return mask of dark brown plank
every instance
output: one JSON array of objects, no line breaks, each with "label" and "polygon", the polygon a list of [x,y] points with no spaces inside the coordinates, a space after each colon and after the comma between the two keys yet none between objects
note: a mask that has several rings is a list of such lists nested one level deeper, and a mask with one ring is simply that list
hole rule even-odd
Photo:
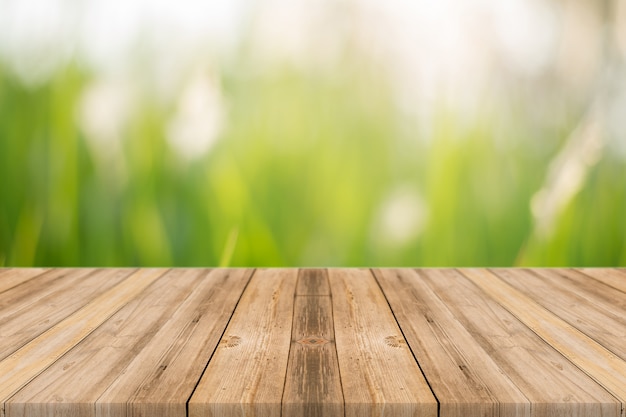
[{"label": "dark brown plank", "polygon": [[330,289],[327,276],[327,271],[324,269],[314,269],[307,268],[303,269],[300,269],[298,273],[298,281],[296,291],[296,295],[330,296]]},{"label": "dark brown plank", "polygon": [[284,392],[282,402],[282,416],[329,417],[344,417],[343,397],[334,337],[332,304],[326,270],[300,270],[294,307],[294,314],[291,345]]}]

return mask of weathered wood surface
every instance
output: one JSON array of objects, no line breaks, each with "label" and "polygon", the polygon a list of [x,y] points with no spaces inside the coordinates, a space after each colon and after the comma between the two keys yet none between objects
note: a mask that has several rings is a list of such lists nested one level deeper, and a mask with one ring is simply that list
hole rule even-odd
[{"label": "weathered wood surface", "polygon": [[282,405],[282,416],[344,417],[344,402],[339,370],[334,332],[332,300],[326,270],[301,270],[299,274],[294,307],[292,334]]},{"label": "weathered wood surface", "polygon": [[626,417],[626,271],[622,269],[145,269],[18,269],[0,269],[0,417],[141,416],[387,417],[420,416],[472,417],[495,416],[545,417],[550,416]]}]

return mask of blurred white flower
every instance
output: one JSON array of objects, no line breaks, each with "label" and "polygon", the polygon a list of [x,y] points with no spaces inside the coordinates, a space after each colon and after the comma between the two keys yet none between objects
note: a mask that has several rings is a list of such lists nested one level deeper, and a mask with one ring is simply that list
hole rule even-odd
[{"label": "blurred white flower", "polygon": [[104,79],[99,79],[88,85],[83,91],[80,100],[77,114],[78,118],[78,124],[91,144],[96,147],[97,154],[104,153],[113,153],[120,149],[124,129],[131,116],[133,103],[133,95],[127,83],[120,80]]},{"label": "blurred white flower", "polygon": [[604,137],[605,133],[604,118],[601,113],[602,107],[598,105],[593,108],[566,142],[562,149],[550,163],[547,177],[541,189],[532,197],[531,208],[535,221],[535,235],[544,238],[549,237],[554,230],[558,217],[582,187],[590,169],[599,161],[605,142]]},{"label": "blurred white flower", "polygon": [[127,169],[123,153],[124,132],[132,116],[135,100],[135,94],[126,81],[115,79],[102,78],[94,81],[84,88],[75,111],[76,122],[86,138],[86,144],[92,148],[91,154],[98,169],[105,173],[105,178],[112,183],[124,183],[127,179]]},{"label": "blurred white flower", "polygon": [[197,73],[184,88],[179,99],[177,111],[168,127],[168,142],[184,159],[191,160],[201,157],[209,151],[215,143],[223,127],[225,112],[220,87],[215,78],[203,73]]},{"label": "blurred white flower", "polygon": [[385,246],[392,247],[401,247],[409,243],[420,235],[423,231],[426,224],[427,216],[427,206],[423,199],[413,186],[407,185],[401,185],[391,191],[383,201],[379,209],[373,225],[373,239]]}]

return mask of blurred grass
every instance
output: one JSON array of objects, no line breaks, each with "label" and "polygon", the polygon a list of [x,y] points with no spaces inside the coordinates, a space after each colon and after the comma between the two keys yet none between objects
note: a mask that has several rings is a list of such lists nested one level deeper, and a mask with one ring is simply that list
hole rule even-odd
[{"label": "blurred grass", "polygon": [[[626,265],[626,163],[608,150],[558,220],[553,235],[541,239],[534,234],[529,201],[542,186],[548,165],[577,121],[568,119],[556,131],[532,125],[525,120],[523,102],[519,111],[505,113],[497,106],[484,105],[476,119],[462,121],[442,103],[433,117],[431,132],[400,121],[390,89],[374,72],[349,66],[341,73],[312,73],[286,66],[262,74],[232,69],[223,71],[221,82],[228,105],[227,127],[208,154],[192,162],[178,157],[166,140],[167,123],[172,110],[145,96],[124,132],[122,152],[115,160],[104,159],[93,149],[75,121],[81,93],[93,77],[71,65],[46,84],[28,89],[0,67],[0,264],[15,266],[123,266],[127,265],[226,266],[356,266],[361,265],[394,266]],[[423,227],[406,240],[393,241],[378,226],[384,205],[396,187],[408,188],[424,202]]]}]

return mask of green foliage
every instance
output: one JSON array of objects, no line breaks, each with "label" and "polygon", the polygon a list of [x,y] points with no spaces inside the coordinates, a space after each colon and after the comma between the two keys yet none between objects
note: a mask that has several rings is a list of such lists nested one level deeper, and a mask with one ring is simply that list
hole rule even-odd
[{"label": "green foliage", "polygon": [[[113,159],[102,158],[75,122],[81,93],[90,81],[90,76],[71,66],[43,86],[28,89],[0,69],[0,265],[15,266],[46,265],[270,266],[319,266],[626,265],[626,163],[608,150],[558,220],[553,235],[539,238],[535,233],[529,201],[542,186],[548,166],[565,137],[529,125],[521,111],[508,116],[494,106],[485,106],[471,122],[461,120],[442,104],[428,128],[403,121],[394,104],[390,88],[372,72],[349,69],[331,74],[306,72],[288,67],[254,74],[243,71],[224,71],[222,83],[228,107],[226,128],[209,153],[192,162],[178,156],[167,141],[167,123],[173,110],[145,96],[125,129],[122,152]],[[424,204],[413,233],[397,239],[385,235],[384,206],[398,186],[413,193]],[[564,133],[572,129],[574,122],[561,127]]]}]

